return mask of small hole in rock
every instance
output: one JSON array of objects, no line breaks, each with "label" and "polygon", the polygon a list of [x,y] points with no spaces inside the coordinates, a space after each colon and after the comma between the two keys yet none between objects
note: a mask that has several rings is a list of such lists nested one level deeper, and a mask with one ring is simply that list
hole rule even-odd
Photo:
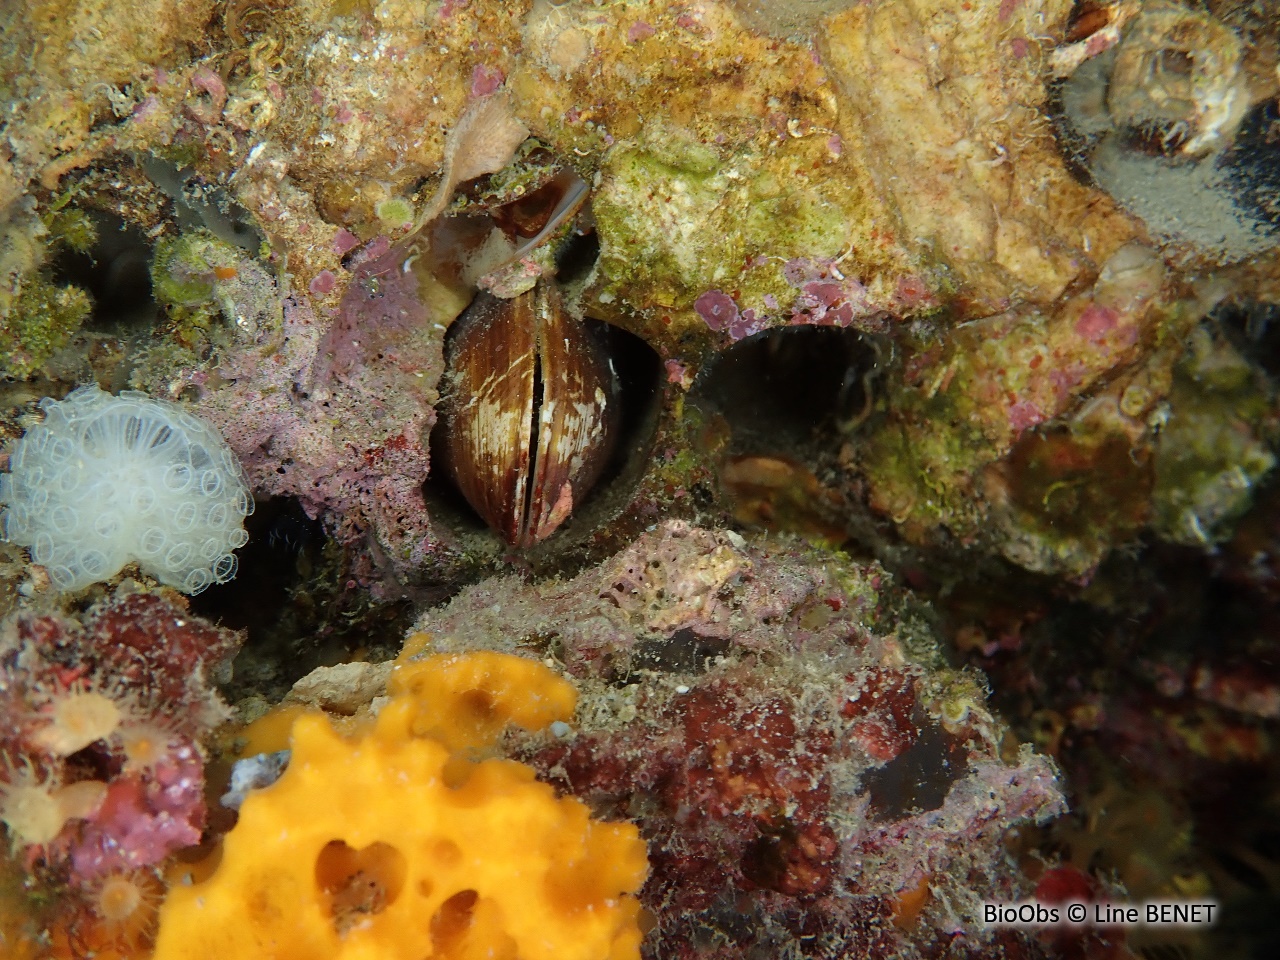
[{"label": "small hole in rock", "polygon": [[718,459],[720,490],[736,521],[744,526],[791,533],[840,544],[849,536],[838,498],[824,484],[824,477],[838,468],[839,450],[875,419],[876,382],[894,357],[891,345],[855,330],[829,327],[800,327],[766,331],[732,346],[706,366],[691,390],[691,402],[704,414],[703,440]]},{"label": "small hole in rock", "polygon": [[725,654],[731,643],[726,639],[702,636],[688,628],[681,628],[665,638],[646,638],[637,642],[631,668],[673,673],[700,673],[705,671],[710,661]]},{"label": "small hole in rock", "polygon": [[315,867],[316,884],[326,897],[329,913],[338,933],[343,934],[366,917],[379,914],[397,900],[403,887],[407,873],[407,859],[398,849],[384,842],[375,842],[358,851],[340,839],[328,843],[319,854]]},{"label": "small hole in rock", "polygon": [[735,344],[709,363],[693,387],[691,398],[700,407],[723,418],[731,430],[731,452],[803,455],[816,445],[826,444],[834,433],[869,414],[873,377],[878,371],[878,348],[860,331],[828,327],[794,327],[767,331]]},{"label": "small hole in rock", "polygon": [[473,915],[478,898],[477,892],[473,890],[464,890],[448,898],[439,908],[430,921],[430,931],[433,956],[448,956],[457,952],[464,942],[472,926]]},{"label": "small hole in rock", "polygon": [[927,724],[913,745],[881,767],[870,771],[864,776],[863,787],[870,795],[869,818],[878,822],[892,821],[919,812],[933,811],[942,806],[953,785],[968,775],[968,762],[962,742],[935,724]]},{"label": "small hole in rock", "polygon": [[805,851],[813,841],[786,821],[771,828],[747,845],[740,866],[744,876],[760,888],[792,896],[803,894],[812,895],[824,892],[830,887],[835,871],[833,864],[819,861]]},{"label": "small hole in rock", "polygon": [[236,577],[224,584],[215,584],[192,600],[193,609],[202,615],[219,620],[223,625],[233,629],[251,628],[260,621],[260,610],[279,610],[285,606],[289,594],[312,574],[325,546],[326,535],[321,522],[308,517],[296,498],[278,497],[257,502],[253,513],[244,522],[249,539],[245,546],[236,551],[240,567]]},{"label": "small hole in rock", "polygon": [[59,284],[70,283],[85,290],[93,297],[94,310],[85,328],[90,331],[124,337],[150,327],[158,315],[158,306],[153,298],[150,271],[152,244],[140,229],[125,224],[121,217],[97,211],[83,215],[96,231],[96,238],[86,251],[63,249],[54,261],[54,279]]},{"label": "small hole in rock", "polygon": [[1216,320],[1238,350],[1249,359],[1260,366],[1272,378],[1280,374],[1280,305],[1252,300],[1230,300],[1216,307],[1209,319]]},{"label": "small hole in rock", "polygon": [[441,867],[454,867],[461,861],[462,851],[455,842],[445,838],[438,838],[432,842],[430,850],[431,856]]},{"label": "small hole in rock", "polygon": [[258,694],[277,701],[298,679],[318,667],[351,660],[357,647],[362,651],[361,659],[388,659],[397,653],[412,608],[407,601],[398,600],[372,606],[349,589],[351,555],[326,534],[322,521],[310,518],[296,497],[277,497],[260,500],[244,524],[250,540],[236,552],[239,562],[237,576],[223,584],[215,584],[191,599],[191,611],[231,629],[247,630],[247,639],[234,663],[234,695]]},{"label": "small hole in rock", "polygon": [[571,236],[560,252],[557,261],[557,275],[562,283],[570,284],[586,276],[595,265],[599,255],[600,245],[596,234],[592,232]]},{"label": "small hole in rock", "polygon": [[475,689],[458,694],[453,721],[457,724],[482,733],[492,727],[497,716],[495,704],[489,693],[483,690]]}]

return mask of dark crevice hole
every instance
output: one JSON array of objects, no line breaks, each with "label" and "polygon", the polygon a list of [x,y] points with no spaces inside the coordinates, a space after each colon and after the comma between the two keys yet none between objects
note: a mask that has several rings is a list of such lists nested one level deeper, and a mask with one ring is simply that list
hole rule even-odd
[{"label": "dark crevice hole", "polygon": [[567,239],[557,255],[557,277],[562,284],[570,286],[585,278],[594,267],[599,257],[600,245],[597,235],[593,231],[584,233],[576,233]]},{"label": "dark crevice hole", "polygon": [[850,535],[850,518],[831,479],[843,470],[839,455],[848,442],[875,425],[878,384],[894,357],[892,342],[850,329],[809,326],[770,330],[737,343],[708,364],[692,388],[690,401],[704,416],[702,431],[717,455],[718,496],[742,527],[792,533],[830,543],[844,543]]},{"label": "dark crevice hole", "polygon": [[1227,174],[1227,182],[1239,206],[1251,212],[1270,227],[1272,238],[1280,231],[1280,98],[1273,98],[1254,105],[1244,118],[1233,142],[1220,161],[1220,165]]},{"label": "dark crevice hole", "polygon": [[327,535],[321,520],[310,518],[298,500],[289,496],[261,500],[245,524],[249,542],[237,552],[240,567],[234,580],[213,586],[191,599],[192,612],[232,629],[246,630],[246,639],[233,665],[233,678],[226,694],[232,700],[255,695],[279,700],[297,680],[314,669],[357,658],[375,661],[394,656],[410,621],[412,607],[407,600],[376,602],[355,586],[350,553]]},{"label": "dark crevice hole", "polygon": [[[525,487],[522,508],[525,518],[531,517],[535,490],[539,485],[537,481],[540,464],[538,455],[540,438],[539,434],[540,416],[545,397],[542,360],[540,354],[533,364],[533,398],[530,414],[530,422],[529,445],[530,457],[528,474],[529,480]],[[521,530],[522,537],[526,531]]]},{"label": "dark crevice hole", "polygon": [[968,763],[963,742],[935,724],[926,724],[914,744],[880,768],[869,771],[864,777],[863,786],[870,795],[870,818],[879,822],[896,820],[915,813],[935,810],[942,806],[953,785],[967,775]]},{"label": "dark crevice hole", "polygon": [[681,628],[665,638],[647,638],[637,643],[631,666],[633,670],[648,670],[681,674],[701,673],[706,670],[708,663],[727,653],[731,642],[727,639],[701,636],[689,628]]},{"label": "dark crevice hole", "polygon": [[462,951],[471,929],[475,908],[479,898],[475,890],[465,890],[453,895],[443,902],[430,921],[430,935],[432,943],[431,956],[446,956]]},{"label": "dark crevice hole", "polygon": [[152,244],[140,229],[125,224],[121,218],[110,213],[93,212],[88,214],[96,229],[96,239],[88,251],[82,252],[63,248],[53,263],[54,280],[60,284],[72,284],[86,291],[93,298],[94,310],[85,327],[88,331],[123,336],[151,326],[160,311],[153,298],[150,271]]},{"label": "dark crevice hole", "polygon": [[340,840],[329,841],[321,851],[315,865],[316,883],[324,895],[330,916],[336,931],[341,935],[367,918],[379,914],[398,899],[405,883],[408,871],[407,859],[397,848],[382,842],[375,842],[358,850]]},{"label": "dark crevice hole", "polygon": [[833,435],[855,426],[869,411],[882,352],[886,350],[856,330],[826,327],[799,327],[770,330],[736,343],[709,364],[692,389],[692,399],[699,407],[723,418],[731,431],[733,453],[802,454],[810,449],[829,447]]},{"label": "dark crevice hole", "polygon": [[1232,299],[1217,307],[1209,314],[1209,319],[1216,322],[1235,348],[1251,361],[1259,366],[1273,379],[1280,375],[1280,305],[1261,301]]},{"label": "dark crevice hole", "polygon": [[244,524],[250,540],[238,551],[239,569],[236,577],[224,584],[216,584],[192,599],[192,610],[234,629],[253,629],[261,624],[263,617],[285,605],[290,591],[307,579],[318,561],[326,539],[322,523],[309,517],[295,498],[279,497],[259,502]]}]

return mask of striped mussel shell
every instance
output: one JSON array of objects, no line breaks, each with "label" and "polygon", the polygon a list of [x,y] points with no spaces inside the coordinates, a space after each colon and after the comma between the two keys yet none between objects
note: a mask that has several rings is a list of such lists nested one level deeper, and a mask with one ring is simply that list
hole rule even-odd
[{"label": "striped mussel shell", "polygon": [[508,300],[480,293],[451,329],[445,352],[449,373],[441,409],[440,454],[446,471],[473,509],[511,546],[526,549],[551,535],[586,497],[608,464],[620,427],[617,378],[603,349],[584,324],[566,313],[556,281],[545,277],[526,293]]}]

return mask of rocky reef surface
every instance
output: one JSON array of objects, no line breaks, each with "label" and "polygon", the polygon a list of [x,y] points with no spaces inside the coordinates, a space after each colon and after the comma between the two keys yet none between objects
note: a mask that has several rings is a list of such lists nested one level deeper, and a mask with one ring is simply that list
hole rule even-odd
[{"label": "rocky reef surface", "polygon": [[[1276,319],[1280,271],[1280,38],[1268,3],[1239,0],[874,0],[870,2],[362,0],[23,0],[0,16],[0,441],[21,437],[46,398],[91,382],[176,402],[226,437],[258,501],[236,580],[190,602],[152,586],[136,568],[69,597],[18,547],[0,542],[0,695],[19,718],[0,741],[0,795],[8,812],[43,790],[67,816],[31,825],[5,812],[13,856],[0,934],[30,951],[145,950],[153,920],[104,916],[102,881],[127,874],[141,911],[236,818],[207,798],[256,739],[245,730],[303,705],[360,721],[378,700],[396,652],[498,650],[549,662],[580,690],[572,730],[507,738],[504,751],[607,818],[634,820],[649,846],[647,954],[1122,956],[1131,949],[1205,949],[1205,942],[989,930],[974,921],[975,904],[1025,895],[1280,897],[1264,814],[1280,802],[1273,751],[1280,673],[1270,615],[1275,599]],[[563,373],[543,340],[518,348],[510,327],[473,337],[478,290],[503,318],[552,330],[534,300],[582,333]],[[111,616],[150,630],[157,608],[174,622],[171,658],[129,667],[98,643]],[[152,768],[132,767],[122,734],[138,718],[157,725],[185,794]],[[102,696],[86,737],[57,734],[60,702]],[[1267,784],[1255,806],[1237,810],[1207,785],[1254,775]],[[608,388],[570,401],[556,391],[591,362],[604,357]],[[198,683],[161,703],[146,686],[199,665]],[[81,869],[107,840],[130,863]],[[128,822],[166,816],[149,847]],[[467,363],[480,392],[460,398]],[[528,397],[507,384],[522,369]]]},{"label": "rocky reef surface", "polygon": [[884,571],[782,544],[748,545],[734,534],[717,534],[676,521],[642,537],[615,557],[567,582],[534,585],[512,577],[484,581],[419,619],[409,646],[432,652],[546,650],[580,688],[579,723],[554,741],[514,746],[548,780],[615,818],[633,819],[649,844],[651,873],[642,898],[655,917],[653,953],[666,956],[739,956],[744,950],[802,951],[813,956],[901,956],[943,946],[982,956],[1002,939],[979,922],[983,900],[1014,899],[1029,889],[1001,847],[1003,835],[1014,823],[1045,822],[1063,810],[1057,770],[1046,757],[1004,742],[1004,726],[988,712],[979,676],[946,667],[928,630],[909,608],[895,612]]}]

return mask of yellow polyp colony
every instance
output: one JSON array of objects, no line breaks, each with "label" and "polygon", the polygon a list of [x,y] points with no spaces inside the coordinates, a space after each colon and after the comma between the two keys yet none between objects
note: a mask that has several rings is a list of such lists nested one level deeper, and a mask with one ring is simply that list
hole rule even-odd
[{"label": "yellow polyp colony", "polygon": [[343,738],[321,714],[304,714],[293,723],[290,763],[278,782],[247,797],[215,871],[207,880],[173,887],[162,909],[154,960],[422,960],[433,958],[520,960],[630,960],[639,956],[641,909],[635,896],[647,873],[645,848],[634,825],[593,821],[584,805],[535,780],[533,769],[510,760],[459,761],[455,750],[490,746],[509,721],[533,729],[573,716],[573,687],[541,665],[518,657],[484,653],[402,663],[372,730],[356,738]]}]

